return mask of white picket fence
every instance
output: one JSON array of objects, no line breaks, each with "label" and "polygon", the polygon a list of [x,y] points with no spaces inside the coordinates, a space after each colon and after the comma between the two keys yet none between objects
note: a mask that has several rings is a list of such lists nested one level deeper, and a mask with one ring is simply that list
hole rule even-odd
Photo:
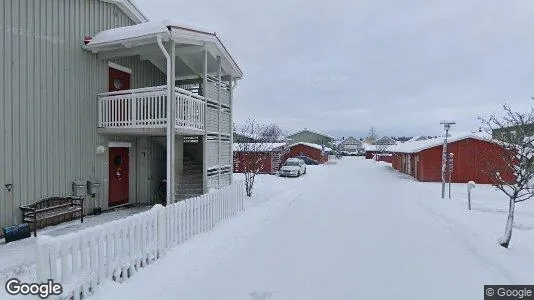
[{"label": "white picket fence", "polygon": [[62,284],[65,292],[58,299],[74,299],[87,298],[101,282],[108,280],[124,281],[145,266],[162,257],[165,251],[182,243],[193,236],[210,230],[219,222],[230,217],[243,210],[244,190],[243,182],[236,182],[231,185],[214,192],[175,203],[167,206],[155,205],[151,210],[118,220],[59,237],[40,236],[38,240],[37,255],[37,278],[39,282],[45,282],[49,279]]}]

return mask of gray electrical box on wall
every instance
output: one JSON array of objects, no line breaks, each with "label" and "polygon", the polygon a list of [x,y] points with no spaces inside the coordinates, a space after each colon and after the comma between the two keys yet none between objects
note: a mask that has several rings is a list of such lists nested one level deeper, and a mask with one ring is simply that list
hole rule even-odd
[{"label": "gray electrical box on wall", "polygon": [[72,184],[73,192],[73,196],[80,197],[85,197],[86,195],[86,182],[84,181],[74,181]]},{"label": "gray electrical box on wall", "polygon": [[97,193],[99,193],[101,187],[101,183],[97,180],[96,179],[92,179],[87,181],[87,192],[91,197],[95,197]]}]

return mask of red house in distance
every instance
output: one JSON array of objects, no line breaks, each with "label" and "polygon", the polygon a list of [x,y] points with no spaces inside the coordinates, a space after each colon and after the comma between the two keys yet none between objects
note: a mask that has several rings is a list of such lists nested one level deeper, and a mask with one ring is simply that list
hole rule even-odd
[{"label": "red house in distance", "polygon": [[327,152],[331,151],[333,150],[325,146],[324,149],[321,145],[310,143],[301,142],[292,144],[288,147],[290,148],[289,157],[292,158],[304,155],[305,156],[315,161],[320,164],[324,163],[328,161],[328,156]]},{"label": "red house in distance", "polygon": [[266,174],[276,174],[287,157],[289,149],[286,143],[234,143],[233,158],[233,163],[234,173],[244,173],[246,164],[250,162],[255,162],[259,160],[259,166],[261,167],[259,173]]},{"label": "red house in distance", "polygon": [[[514,177],[505,165],[499,154],[505,151],[502,147],[492,142],[490,138],[481,134],[473,133],[453,135],[448,139],[447,152],[453,154],[453,170],[451,176],[451,182],[456,183],[466,183],[470,181],[474,181],[481,184],[491,184],[492,182],[489,170],[492,169],[502,170],[500,175],[512,181]],[[420,141],[406,142],[392,147],[389,151],[393,152],[392,165],[395,170],[408,174],[420,181],[427,182],[441,182],[441,176],[442,154],[443,148],[443,137]]]}]

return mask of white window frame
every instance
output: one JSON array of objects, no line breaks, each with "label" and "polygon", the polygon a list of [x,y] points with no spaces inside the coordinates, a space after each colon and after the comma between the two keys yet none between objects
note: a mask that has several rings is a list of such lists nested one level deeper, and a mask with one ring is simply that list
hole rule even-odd
[{"label": "white window frame", "polygon": [[131,74],[133,73],[131,68],[126,67],[109,61],[108,63],[108,67],[121,71],[127,73]]},{"label": "white window frame", "polygon": [[122,142],[110,141],[108,145],[109,148],[117,147],[124,148],[130,148],[132,147],[132,143],[130,142]]}]

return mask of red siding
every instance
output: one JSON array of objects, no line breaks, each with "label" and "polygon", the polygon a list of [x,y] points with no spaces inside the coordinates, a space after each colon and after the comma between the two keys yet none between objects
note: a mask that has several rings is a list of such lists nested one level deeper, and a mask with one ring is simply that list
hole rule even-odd
[{"label": "red siding", "polygon": [[326,155],[322,155],[322,151],[321,149],[317,149],[309,146],[298,144],[290,147],[289,158],[293,158],[299,156],[303,154],[308,157],[321,163],[328,161],[328,156]]},{"label": "red siding", "polygon": [[365,158],[368,159],[373,159],[373,158],[376,153],[376,151],[366,151],[366,153]]},{"label": "red siding", "polygon": [[262,166],[259,173],[272,174],[278,170],[272,170],[272,152],[244,152],[234,151],[234,173],[243,173],[245,168],[245,161],[256,161],[259,157],[261,160]]},{"label": "red siding", "polygon": [[[511,181],[513,180],[513,175],[506,169],[504,164],[499,155],[504,149],[497,145],[492,143],[475,139],[466,139],[448,144],[448,152],[454,154],[451,181],[455,183],[465,183],[472,180],[477,183],[486,184],[492,183],[488,174],[491,167],[500,171],[503,177]],[[398,153],[394,153],[392,164],[393,168],[404,173],[408,174],[421,181],[428,182],[437,182],[441,181],[441,171],[442,145],[423,150],[417,153],[410,154]],[[410,160],[410,164],[406,161]]]},{"label": "red siding", "polygon": [[377,155],[377,161],[381,161],[385,162],[392,163],[393,159],[393,156],[391,155]]}]

